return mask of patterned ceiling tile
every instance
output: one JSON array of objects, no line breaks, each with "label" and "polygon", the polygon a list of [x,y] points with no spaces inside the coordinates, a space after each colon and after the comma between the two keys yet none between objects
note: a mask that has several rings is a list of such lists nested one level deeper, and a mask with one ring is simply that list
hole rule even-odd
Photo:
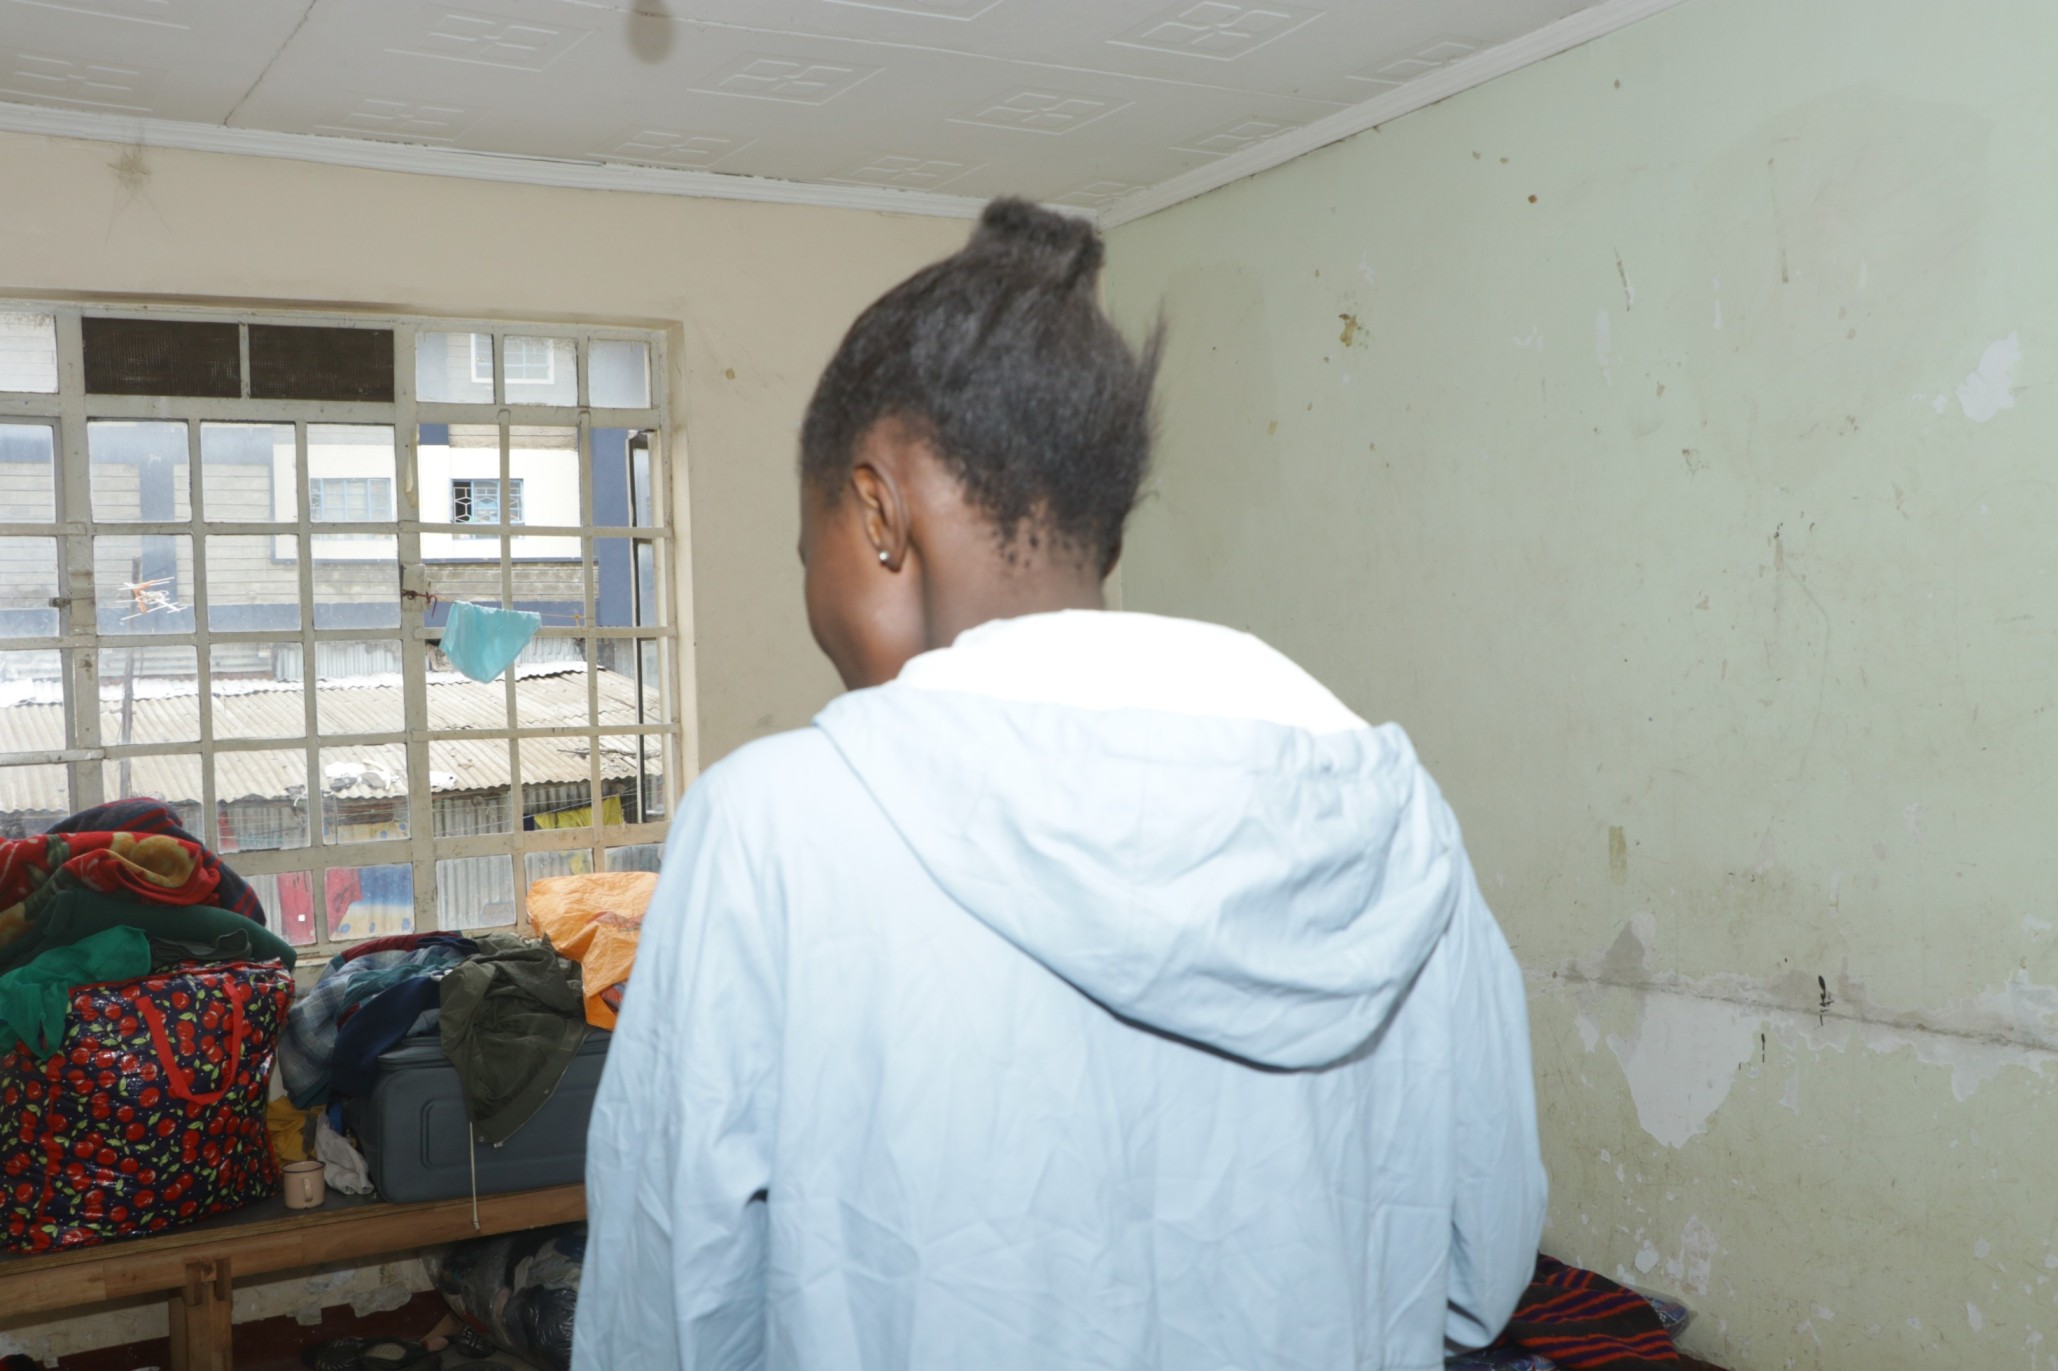
[{"label": "patterned ceiling tile", "polygon": [[1275,3],[1233,3],[1229,0],[1185,0],[1110,41],[1114,45],[1142,48],[1220,61],[1235,60],[1323,16],[1320,10]]},{"label": "patterned ceiling tile", "polygon": [[1003,0],[827,0],[828,3],[916,16],[964,20],[976,19],[999,5]]},{"label": "patterned ceiling tile", "polygon": [[926,190],[935,190],[977,169],[977,164],[909,155],[888,154],[872,158],[855,167],[824,179],[831,182]]},{"label": "patterned ceiling tile", "polygon": [[587,30],[523,22],[459,11],[431,12],[413,33],[387,51],[403,55],[422,56],[530,71],[543,71],[590,34]]},{"label": "patterned ceiling tile", "polygon": [[1477,40],[1446,36],[1437,39],[1407,56],[1382,63],[1365,71],[1351,74],[1349,79],[1372,87],[1391,88],[1399,86],[1479,50],[1484,44]]},{"label": "patterned ceiling tile", "polygon": [[483,108],[388,98],[358,94],[349,108],[328,122],[315,125],[318,132],[359,137],[438,144],[450,143],[462,137],[487,111]]},{"label": "patterned ceiling tile", "polygon": [[128,20],[152,26],[185,29],[191,27],[188,16],[171,0],[11,0],[14,4],[106,19]]},{"label": "patterned ceiling tile", "polygon": [[144,113],[152,111],[165,76],[164,72],[49,53],[18,52],[0,55],[0,95],[36,102],[104,110]]},{"label": "patterned ceiling tile", "polygon": [[706,77],[694,89],[704,93],[729,95],[807,105],[822,105],[841,96],[878,72],[876,67],[748,53]]},{"label": "patterned ceiling tile", "polygon": [[723,159],[749,147],[755,140],[713,134],[651,129],[634,129],[626,132],[601,156],[607,160],[699,169],[711,168]]},{"label": "patterned ceiling tile", "polygon": [[1129,102],[1037,88],[1021,88],[952,117],[951,122],[980,125],[1048,135],[1065,135],[1127,106]]},{"label": "patterned ceiling tile", "polygon": [[1175,150],[1212,157],[1225,156],[1298,127],[1295,123],[1251,116],[1231,122],[1178,145]]},{"label": "patterned ceiling tile", "polygon": [[1054,203],[1092,210],[1098,210],[1118,199],[1141,188],[1135,184],[1114,180],[1094,180],[1086,183],[1056,198]]}]

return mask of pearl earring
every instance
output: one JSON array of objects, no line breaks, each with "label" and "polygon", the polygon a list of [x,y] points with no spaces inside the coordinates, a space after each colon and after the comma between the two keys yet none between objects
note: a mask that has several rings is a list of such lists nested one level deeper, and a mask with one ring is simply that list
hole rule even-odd
[{"label": "pearl earring", "polygon": [[878,560],[884,566],[890,562],[890,556],[887,550],[882,549],[878,553]]}]

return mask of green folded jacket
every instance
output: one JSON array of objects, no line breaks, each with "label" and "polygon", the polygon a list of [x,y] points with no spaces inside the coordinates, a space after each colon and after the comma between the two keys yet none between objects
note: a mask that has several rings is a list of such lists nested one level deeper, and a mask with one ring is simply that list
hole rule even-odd
[{"label": "green folded jacket", "polygon": [[[97,892],[75,889],[55,895],[24,939],[24,946],[10,948],[9,964],[21,966],[55,948],[67,947],[108,929],[125,926],[139,929],[148,940],[165,945],[167,953],[179,945],[216,949],[255,960],[278,960],[291,969],[297,960],[295,950],[275,933],[245,916],[211,906],[169,906],[129,900]],[[220,960],[219,956],[206,954],[201,959]]]}]

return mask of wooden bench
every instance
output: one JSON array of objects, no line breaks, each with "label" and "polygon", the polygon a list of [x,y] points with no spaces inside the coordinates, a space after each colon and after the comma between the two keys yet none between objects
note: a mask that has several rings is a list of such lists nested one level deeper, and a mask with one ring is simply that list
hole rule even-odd
[{"label": "wooden bench", "polygon": [[501,1234],[584,1219],[584,1186],[571,1186],[479,1197],[475,1224],[472,1198],[403,1205],[331,1193],[322,1207],[289,1211],[278,1198],[180,1230],[87,1248],[30,1256],[0,1257],[0,1313],[10,1317],[60,1313],[103,1302],[159,1294],[167,1296],[171,1333],[171,1371],[228,1371],[231,1366],[231,1281],[326,1264],[363,1261],[478,1236]]}]

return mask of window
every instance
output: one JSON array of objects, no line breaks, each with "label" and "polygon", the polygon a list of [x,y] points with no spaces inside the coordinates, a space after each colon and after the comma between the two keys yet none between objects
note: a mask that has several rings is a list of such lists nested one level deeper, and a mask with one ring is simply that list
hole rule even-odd
[{"label": "window", "polygon": [[[474,324],[117,312],[0,301],[0,708],[0,837],[33,835],[74,810],[127,796],[160,798],[252,883],[290,941],[324,948],[395,931],[520,925],[531,879],[578,870],[641,869],[660,850],[678,770],[680,706],[666,572],[673,555],[654,335],[623,329],[505,341],[506,363],[550,380],[523,391],[519,425],[495,402],[494,332]],[[451,601],[535,610],[544,626],[508,675],[485,686],[452,671],[438,648]],[[628,360],[606,393],[648,403],[585,410],[585,379],[595,347],[605,375]],[[546,526],[525,526],[526,500],[548,513]],[[447,487],[448,516],[422,496]],[[483,358],[483,385],[464,375]]]},{"label": "window", "polygon": [[[452,480],[452,522],[457,523],[471,523],[497,525],[502,523],[501,495],[502,485],[498,478],[467,478]],[[523,482],[521,478],[510,478],[507,487],[506,524],[524,523],[522,502]]]},{"label": "window", "polygon": [[390,479],[378,477],[311,477],[308,483],[311,521],[335,523],[392,522],[394,515],[392,483]]},{"label": "window", "polygon": [[553,340],[530,337],[512,336],[505,339],[506,362],[505,379],[508,385],[550,385],[556,381],[555,361],[559,349],[551,345]]},{"label": "window", "polygon": [[474,333],[469,335],[471,366],[471,378],[474,383],[488,387],[490,400],[490,388],[493,382],[493,345],[492,335],[487,333]]}]

